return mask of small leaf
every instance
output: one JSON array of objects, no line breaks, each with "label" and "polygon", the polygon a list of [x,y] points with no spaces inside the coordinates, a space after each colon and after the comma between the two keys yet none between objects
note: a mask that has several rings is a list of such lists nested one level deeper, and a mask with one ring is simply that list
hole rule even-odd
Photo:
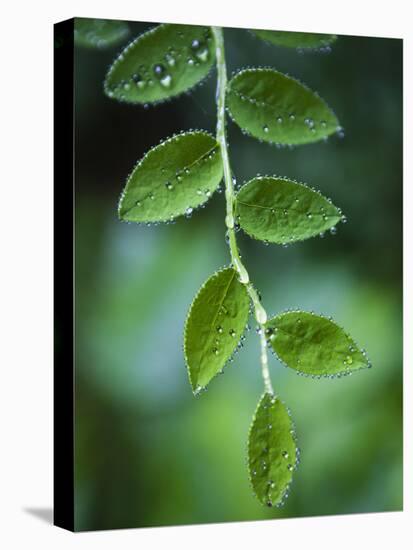
[{"label": "small leaf", "polygon": [[296,80],[272,69],[259,68],[244,70],[236,74],[229,83],[227,94],[227,105],[231,117],[242,130],[256,138],[268,142],[289,145],[296,145],[319,141],[340,130],[336,116],[322,99],[308,88]]},{"label": "small leaf", "polygon": [[236,197],[236,212],[240,226],[251,237],[273,243],[285,244],[303,240],[317,235],[333,227],[342,217],[340,210],[318,192],[313,190],[305,185],[284,178],[266,177],[261,176],[251,180],[241,188]]},{"label": "small leaf", "polygon": [[288,490],[293,476],[293,472],[298,464],[299,451],[296,447],[294,427],[290,417],[289,412],[279,398],[269,393],[264,393],[258,404],[249,433],[248,448],[248,460],[250,479],[257,498],[264,504],[269,506],[282,505],[284,500],[288,495]]},{"label": "small leaf", "polygon": [[119,204],[119,217],[124,220],[138,222],[170,221],[178,216],[185,214],[189,216],[195,208],[206,202],[218,186],[222,178],[223,170],[219,146],[214,137],[204,131],[194,131],[177,135],[164,141],[148,151],[145,155],[137,164],[128,179]]},{"label": "small leaf", "polygon": [[107,74],[104,86],[106,93],[109,97],[128,102],[142,104],[158,102],[177,95],[191,88],[206,77],[214,63],[215,57],[212,34],[209,27],[168,24],[162,24],[142,34],[126,47],[113,63]]},{"label": "small leaf", "polygon": [[74,38],[76,45],[91,48],[98,48],[103,49],[114,45],[123,39],[126,38],[129,33],[129,28],[127,23],[123,21],[98,19],[75,18],[74,31]]},{"label": "small leaf", "polygon": [[357,344],[343,329],[330,319],[311,313],[300,311],[282,313],[267,322],[265,331],[269,342],[272,348],[283,362],[289,367],[306,374],[314,376],[327,376],[345,375],[371,366],[364,350],[360,350]]},{"label": "small leaf", "polygon": [[329,34],[306,33],[282,31],[260,30],[252,30],[252,33],[261,39],[272,44],[291,48],[304,49],[309,49],[324,48],[328,46],[336,40],[338,36]]},{"label": "small leaf", "polygon": [[184,348],[191,386],[195,394],[202,390],[216,374],[220,373],[234,352],[238,345],[245,328],[249,313],[249,298],[245,285],[239,282],[237,272],[232,268],[226,268],[211,276],[201,288],[192,304],[187,317],[184,336]]}]

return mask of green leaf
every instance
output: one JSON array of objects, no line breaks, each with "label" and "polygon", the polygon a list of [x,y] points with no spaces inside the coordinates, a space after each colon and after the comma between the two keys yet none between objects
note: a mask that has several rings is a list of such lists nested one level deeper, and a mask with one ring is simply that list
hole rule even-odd
[{"label": "green leaf", "polygon": [[158,102],[178,95],[191,88],[206,77],[214,63],[215,57],[212,34],[209,27],[185,25],[162,24],[146,32],[138,37],[121,52],[108,71],[104,85],[106,93],[109,97],[128,102],[142,104]]},{"label": "green leaf", "polygon": [[238,221],[242,229],[253,238],[273,243],[285,244],[303,240],[318,235],[331,228],[343,218],[340,210],[318,192],[313,190],[305,185],[283,178],[259,176],[251,180],[241,188],[236,197],[236,212]]},{"label": "green leaf", "polygon": [[269,393],[264,393],[258,404],[249,433],[248,448],[248,462],[250,478],[254,492],[261,503],[271,506],[276,505],[280,506],[288,495],[288,491],[293,475],[299,461],[299,451],[296,447],[294,426],[288,410],[279,398]]},{"label": "green leaf", "polygon": [[320,48],[322,49],[327,47],[337,39],[337,35],[310,33],[290,32],[282,31],[260,30],[251,30],[252,33],[261,39],[272,44],[291,48],[304,49],[316,49]]},{"label": "green leaf", "polygon": [[340,130],[336,116],[323,100],[314,92],[296,80],[272,69],[264,68],[242,70],[234,76],[229,84],[227,94],[227,104],[230,115],[236,124],[245,132],[256,138],[267,142],[288,145],[296,145],[314,142],[325,139],[330,135]]},{"label": "green leaf", "polygon": [[245,285],[239,282],[237,272],[232,268],[226,268],[211,276],[204,284],[193,301],[186,320],[184,336],[184,348],[191,386],[195,394],[204,389],[214,376],[222,371],[225,365],[236,349],[244,331],[248,319],[250,302]]},{"label": "green leaf", "polygon": [[103,49],[114,45],[123,39],[126,38],[129,33],[129,28],[127,23],[123,21],[98,19],[75,18],[74,31],[74,36],[75,44],[81,46],[91,48],[99,48]]},{"label": "green leaf", "polygon": [[354,340],[339,326],[329,318],[302,311],[292,311],[280,314],[267,322],[265,333],[272,348],[280,359],[287,366],[305,374],[318,377],[332,377],[350,374],[355,371],[371,367],[365,351],[360,349]]},{"label": "green leaf", "polygon": [[211,195],[217,188],[222,178],[223,170],[219,146],[214,137],[204,131],[192,131],[171,137],[148,151],[145,155],[137,164],[127,180],[119,205],[119,217],[124,220],[136,222],[144,222],[169,221],[183,214],[190,216],[193,210],[207,201]]}]

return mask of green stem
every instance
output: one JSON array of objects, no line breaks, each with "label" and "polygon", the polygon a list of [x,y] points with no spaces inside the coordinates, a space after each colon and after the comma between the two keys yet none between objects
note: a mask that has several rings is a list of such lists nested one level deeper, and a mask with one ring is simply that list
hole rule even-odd
[{"label": "green stem", "polygon": [[261,303],[257,292],[250,281],[248,272],[241,259],[237,244],[234,219],[235,193],[229,158],[226,132],[225,99],[227,80],[223,31],[221,27],[212,27],[215,42],[217,73],[217,91],[216,95],[217,107],[217,120],[216,137],[221,150],[224,172],[226,207],[226,216],[225,221],[227,229],[228,241],[232,263],[239,275],[239,281],[245,285],[254,307],[255,317],[259,327],[261,350],[260,358],[265,390],[274,394],[269,374],[267,348],[265,333],[265,324],[267,320],[267,314]]}]

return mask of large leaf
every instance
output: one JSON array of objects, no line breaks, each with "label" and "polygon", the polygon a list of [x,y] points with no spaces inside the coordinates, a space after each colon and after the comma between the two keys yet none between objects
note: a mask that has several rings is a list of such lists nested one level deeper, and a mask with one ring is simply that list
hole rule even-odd
[{"label": "large leaf", "polygon": [[194,300],[189,311],[185,326],[184,343],[185,356],[188,369],[190,382],[194,393],[201,391],[216,374],[220,373],[236,349],[246,326],[249,312],[249,299],[245,285],[239,282],[237,272],[232,268],[226,268],[211,276],[201,288]]},{"label": "large leaf", "polygon": [[183,214],[190,215],[195,208],[206,202],[218,186],[222,178],[223,169],[219,146],[214,137],[203,131],[195,131],[177,135],[164,141],[159,145],[149,150],[146,154],[137,164],[128,179],[119,204],[119,217],[127,221],[142,222],[169,221]]},{"label": "large leaf", "polygon": [[282,178],[260,176],[253,179],[243,186],[238,193],[236,199],[236,211],[241,228],[247,233],[254,238],[274,243],[283,244],[299,241],[315,236],[333,227],[341,218],[341,212],[327,199],[317,192],[302,184]]},{"label": "large leaf", "polygon": [[316,376],[334,377],[338,375],[345,375],[371,366],[364,350],[360,349],[356,343],[344,330],[329,318],[302,311],[293,311],[280,314],[267,322],[265,331],[270,344],[277,355],[287,366],[307,375]]},{"label": "large leaf", "polygon": [[288,411],[279,398],[268,393],[264,393],[258,404],[249,433],[248,448],[248,461],[250,477],[254,492],[259,500],[268,506],[281,505],[288,494],[289,486],[292,480],[294,470],[298,462],[299,453],[296,447],[294,428]]},{"label": "large leaf", "polygon": [[107,48],[119,42],[129,34],[129,27],[125,21],[112,20],[79,18],[75,18],[74,29],[74,38],[76,45],[92,48]]},{"label": "large leaf", "polygon": [[314,92],[296,80],[272,69],[266,68],[255,68],[241,71],[235,75],[229,83],[227,95],[227,104],[230,115],[243,131],[261,140],[268,142],[289,145],[303,144],[318,141],[326,138],[339,130],[337,118],[325,102]]},{"label": "large leaf", "polygon": [[315,49],[327,47],[337,39],[337,35],[310,33],[291,32],[283,31],[259,30],[252,30],[253,34],[254,34],[263,40],[272,44],[287,47],[301,49]]},{"label": "large leaf", "polygon": [[123,101],[144,104],[158,102],[177,95],[191,88],[207,75],[214,63],[215,57],[212,34],[209,27],[185,25],[162,24],[142,34],[124,49],[109,69],[105,82],[105,91],[108,96]]}]

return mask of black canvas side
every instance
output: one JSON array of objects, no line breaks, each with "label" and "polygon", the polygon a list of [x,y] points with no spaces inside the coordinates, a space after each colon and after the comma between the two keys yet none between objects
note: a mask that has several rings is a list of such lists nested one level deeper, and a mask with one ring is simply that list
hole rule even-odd
[{"label": "black canvas side", "polygon": [[74,318],[74,279],[73,275],[74,247],[73,231],[74,187],[73,154],[74,126],[74,18],[54,25],[54,329],[55,333],[54,338],[54,525],[74,531],[74,338],[73,322]]}]

